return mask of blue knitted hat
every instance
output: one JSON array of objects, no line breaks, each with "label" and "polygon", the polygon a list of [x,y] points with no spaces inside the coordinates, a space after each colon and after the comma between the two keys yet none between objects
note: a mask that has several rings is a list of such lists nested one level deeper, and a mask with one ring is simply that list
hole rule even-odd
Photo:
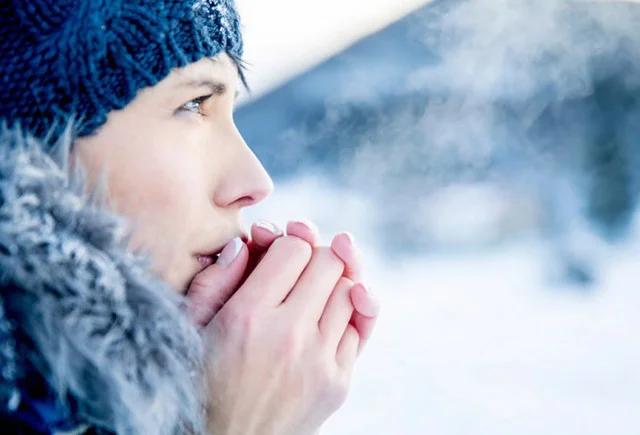
[{"label": "blue knitted hat", "polygon": [[108,112],[124,107],[133,100],[140,89],[153,85],[165,78],[173,68],[181,67],[205,57],[213,57],[225,51],[238,62],[242,55],[242,41],[239,18],[232,0],[0,0],[0,120],[13,124],[19,123],[23,129],[39,137],[57,132],[72,119],[78,120],[77,135],[87,136],[105,123]]}]

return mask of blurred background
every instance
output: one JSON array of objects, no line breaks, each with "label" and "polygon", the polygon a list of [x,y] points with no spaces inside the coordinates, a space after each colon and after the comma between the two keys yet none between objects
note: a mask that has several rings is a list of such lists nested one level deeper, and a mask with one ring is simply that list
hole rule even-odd
[{"label": "blurred background", "polygon": [[309,218],[319,225],[327,243],[335,232],[351,230],[365,252],[369,284],[384,304],[379,325],[356,370],[349,401],[324,427],[325,435],[428,434],[640,434],[640,209],[640,3],[619,1],[519,0],[236,0],[244,19],[251,94],[243,95],[235,116],[240,131],[276,181],[275,195],[246,215],[247,224],[262,217],[284,225],[288,219]]}]

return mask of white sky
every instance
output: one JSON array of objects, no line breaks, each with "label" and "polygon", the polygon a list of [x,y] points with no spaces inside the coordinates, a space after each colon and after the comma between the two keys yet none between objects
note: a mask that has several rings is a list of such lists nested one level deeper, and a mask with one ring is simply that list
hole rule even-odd
[{"label": "white sky", "polygon": [[[249,77],[254,96],[258,96],[277,85],[325,60],[363,37],[380,29],[433,0],[235,0],[242,16],[246,48],[245,59],[251,64]],[[582,1],[612,1],[610,0],[578,0]],[[640,2],[640,0],[623,0],[634,2]]]},{"label": "white sky", "polygon": [[246,48],[245,57],[250,66],[249,80],[255,97],[291,77],[323,61],[361,38],[382,28],[430,1],[425,0],[235,0],[242,16]]}]

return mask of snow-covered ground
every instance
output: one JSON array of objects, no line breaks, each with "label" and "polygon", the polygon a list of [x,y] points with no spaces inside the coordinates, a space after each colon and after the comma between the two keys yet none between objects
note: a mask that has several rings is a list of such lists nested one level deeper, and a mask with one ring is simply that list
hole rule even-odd
[{"label": "snow-covered ground", "polygon": [[546,278],[547,251],[539,241],[523,241],[482,252],[432,255],[383,256],[375,251],[373,217],[375,208],[364,198],[329,186],[320,179],[310,178],[278,186],[273,197],[246,216],[247,222],[264,217],[283,223],[288,219],[306,217],[315,220],[324,231],[325,239],[339,229],[351,230],[365,250],[369,281],[384,306],[375,335],[357,366],[348,403],[324,426],[323,435],[472,435],[533,435],[548,434],[571,435],[639,435],[640,429],[640,243],[636,241],[608,251],[598,261],[598,285],[589,290],[551,286]]}]

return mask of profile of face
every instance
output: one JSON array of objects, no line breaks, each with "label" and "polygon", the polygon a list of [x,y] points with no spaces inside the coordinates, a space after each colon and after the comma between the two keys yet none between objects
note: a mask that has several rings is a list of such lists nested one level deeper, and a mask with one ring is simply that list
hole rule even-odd
[{"label": "profile of face", "polygon": [[234,123],[233,112],[236,94],[240,81],[236,64],[228,55],[222,54],[212,59],[206,58],[174,71],[155,86],[143,89],[126,108],[109,113],[108,120],[95,135],[78,139],[74,145],[74,156],[82,165],[93,182],[102,179],[106,181],[109,208],[128,218],[134,228],[131,249],[141,248],[152,255],[154,269],[178,291],[185,293],[192,278],[203,269],[203,260],[220,251],[231,239],[244,234],[241,221],[241,210],[261,201],[271,193],[274,185],[261,164],[242,138]]}]

